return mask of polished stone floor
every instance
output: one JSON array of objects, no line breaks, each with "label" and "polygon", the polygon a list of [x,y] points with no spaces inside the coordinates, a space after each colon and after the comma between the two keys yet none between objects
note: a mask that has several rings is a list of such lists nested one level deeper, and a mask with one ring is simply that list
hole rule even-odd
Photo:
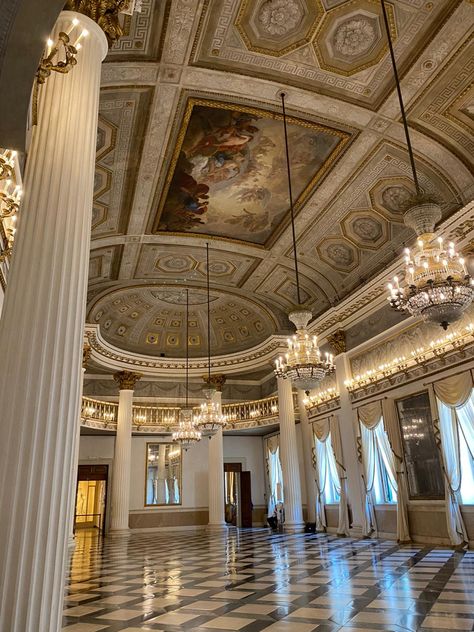
[{"label": "polished stone floor", "polygon": [[419,630],[437,632],[441,630],[474,630],[474,551],[456,552],[448,549],[418,546],[398,546],[393,541],[340,539],[327,535],[272,535],[265,528],[221,533],[172,532],[159,534],[135,535],[124,543],[85,535],[80,537],[71,561],[65,599],[64,628],[68,632],[135,632],[151,630],[208,632],[237,630],[243,632],[322,632],[374,630],[393,631]]}]

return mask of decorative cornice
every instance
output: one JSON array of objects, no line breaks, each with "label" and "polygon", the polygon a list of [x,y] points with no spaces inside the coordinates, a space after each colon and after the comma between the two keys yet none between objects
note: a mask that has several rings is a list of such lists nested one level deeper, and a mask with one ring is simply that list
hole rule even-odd
[{"label": "decorative cornice", "polygon": [[131,372],[127,371],[120,371],[113,375],[115,381],[119,384],[120,390],[134,390],[135,384],[142,376],[141,374]]}]

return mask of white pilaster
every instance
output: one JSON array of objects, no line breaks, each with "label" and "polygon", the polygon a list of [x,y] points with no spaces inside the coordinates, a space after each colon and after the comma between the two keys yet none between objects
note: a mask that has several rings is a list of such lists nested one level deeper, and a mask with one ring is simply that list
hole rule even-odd
[{"label": "white pilaster", "polygon": [[313,464],[313,457],[314,441],[313,430],[308,418],[307,410],[304,404],[305,394],[303,390],[298,389],[297,393],[298,407],[302,436],[304,465],[306,489],[307,501],[307,516],[308,522],[316,523],[316,497],[317,493],[316,480],[316,473]]},{"label": "white pilaster", "polygon": [[344,458],[344,465],[346,469],[347,479],[348,502],[352,512],[352,520],[351,535],[362,535],[364,520],[364,500],[360,468],[357,456],[357,445],[354,427],[354,413],[349,393],[344,382],[351,377],[349,362],[346,353],[340,353],[335,359],[337,389],[340,397],[340,409],[339,416],[341,441]]},{"label": "white pilaster", "polygon": [[105,35],[95,22],[79,14],[62,12],[50,37],[55,42],[60,31],[66,31],[74,17],[79,21],[78,29],[87,29],[89,36],[83,39],[76,66],[67,74],[52,73],[40,90],[38,123],[33,132],[24,181],[25,192],[0,327],[0,409],[3,413],[0,428],[0,631],[5,632],[57,632],[61,627],[64,575],[67,546],[71,470],[79,406],[83,330],[85,313],[101,64],[108,48]]},{"label": "white pilaster", "polygon": [[113,376],[120,385],[119,397],[113,467],[112,474],[111,497],[111,516],[109,534],[113,536],[126,536],[130,534],[129,525],[130,491],[131,448],[132,430],[133,398],[134,385],[138,377],[134,373],[120,372]]},{"label": "white pilaster", "polygon": [[[222,527],[226,526],[225,519],[224,494],[224,469],[223,446],[223,431],[221,427],[209,440],[208,465],[209,524],[210,527]],[[219,407],[219,413],[221,413],[222,399],[222,394],[219,390],[215,390],[212,395],[212,401],[217,403]]]},{"label": "white pilaster", "polygon": [[300,478],[298,458],[294,410],[291,381],[281,378],[277,378],[280,431],[280,452],[283,480],[285,519],[285,528],[298,530],[304,527],[302,507]]}]

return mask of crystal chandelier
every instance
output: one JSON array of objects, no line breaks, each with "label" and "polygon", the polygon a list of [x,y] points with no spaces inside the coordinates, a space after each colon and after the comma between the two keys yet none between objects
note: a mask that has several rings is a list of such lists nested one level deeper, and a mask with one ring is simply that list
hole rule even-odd
[{"label": "crystal chandelier", "polygon": [[296,327],[296,334],[288,340],[288,351],[284,357],[278,358],[275,362],[276,366],[275,371],[276,376],[291,380],[296,387],[308,391],[316,387],[326,375],[334,370],[332,356],[326,353],[323,360],[317,342],[316,336],[310,336],[307,330],[307,326],[312,317],[312,312],[302,307],[298,265],[292,188],[285,103],[285,92],[280,92],[282,107],[288,184],[289,200],[292,234],[298,307],[290,312],[289,319]]},{"label": "crystal chandelier", "polygon": [[400,311],[407,312],[411,315],[421,317],[427,321],[440,324],[445,331],[450,323],[456,321],[472,302],[474,294],[474,282],[466,272],[464,259],[457,253],[453,242],[449,242],[448,247],[444,245],[441,237],[435,238],[433,234],[425,234],[419,238],[413,251],[405,248],[405,264],[406,268],[405,279],[408,285],[404,288],[400,287],[398,277],[394,277],[393,282],[388,285],[390,292],[389,300],[392,307]]},{"label": "crystal chandelier", "polygon": [[401,287],[397,276],[388,286],[390,293],[388,297],[391,306],[395,309],[437,324],[446,330],[450,323],[458,320],[474,299],[473,281],[466,271],[464,261],[455,250],[455,245],[452,241],[445,247],[441,237],[436,238],[435,231],[436,224],[442,217],[441,210],[438,204],[424,195],[419,184],[399,78],[392,42],[385,1],[381,0],[382,10],[402,118],[410,162],[416,193],[404,216],[404,223],[416,232],[418,238],[414,250],[405,249],[405,286]]},{"label": "crystal chandelier", "polygon": [[[196,418],[196,427],[203,433],[201,435],[210,437],[217,433],[220,428],[224,428],[226,424],[225,418],[222,414],[220,404],[211,399],[215,389],[207,388],[204,392],[206,399],[201,405],[199,413]],[[206,258],[207,280],[207,331],[208,353],[208,370],[207,381],[209,388],[211,384],[211,358],[210,327],[210,284],[209,261],[209,244],[206,242]]]},{"label": "crystal chandelier", "polygon": [[293,337],[288,339],[288,353],[276,360],[275,374],[279,377],[290,379],[296,387],[308,392],[319,384],[323,378],[334,370],[333,356],[327,352],[323,358],[319,349],[316,336],[310,336],[307,330],[307,325],[312,316],[312,312],[305,310],[297,310],[289,314],[289,319],[296,325],[296,333]]},{"label": "crystal chandelier", "polygon": [[189,407],[188,400],[189,370],[189,290],[186,288],[186,354],[185,377],[185,408],[180,410],[179,415],[179,423],[178,427],[172,434],[172,438],[173,442],[180,444],[182,448],[186,450],[192,445],[201,440],[201,433],[196,427],[194,421],[194,414],[192,408]]}]

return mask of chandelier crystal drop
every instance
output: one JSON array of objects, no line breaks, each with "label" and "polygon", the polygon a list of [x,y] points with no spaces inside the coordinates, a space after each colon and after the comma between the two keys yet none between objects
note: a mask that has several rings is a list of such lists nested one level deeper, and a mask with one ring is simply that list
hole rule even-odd
[{"label": "chandelier crystal drop", "polygon": [[418,238],[416,245],[413,250],[405,248],[405,287],[401,287],[398,277],[394,277],[393,282],[388,284],[390,294],[388,298],[392,307],[413,316],[420,317],[427,321],[436,323],[446,330],[449,324],[458,320],[474,299],[474,281],[466,271],[464,259],[456,252],[454,243],[450,241],[446,247],[441,237],[436,238],[433,233],[426,233]]},{"label": "chandelier crystal drop", "polygon": [[196,428],[195,423],[193,410],[189,408],[180,409],[179,418],[179,428],[172,433],[172,438],[173,442],[178,443],[185,451],[191,446],[201,440],[201,432]]},{"label": "chandelier crystal drop", "polygon": [[326,353],[323,358],[319,349],[316,336],[311,336],[307,330],[307,325],[312,316],[311,312],[307,310],[297,310],[289,314],[289,318],[296,325],[296,334],[288,340],[288,351],[284,357],[278,358],[275,362],[276,366],[275,371],[276,376],[291,380],[296,387],[307,392],[313,389],[329,374],[335,370],[332,354]]}]

